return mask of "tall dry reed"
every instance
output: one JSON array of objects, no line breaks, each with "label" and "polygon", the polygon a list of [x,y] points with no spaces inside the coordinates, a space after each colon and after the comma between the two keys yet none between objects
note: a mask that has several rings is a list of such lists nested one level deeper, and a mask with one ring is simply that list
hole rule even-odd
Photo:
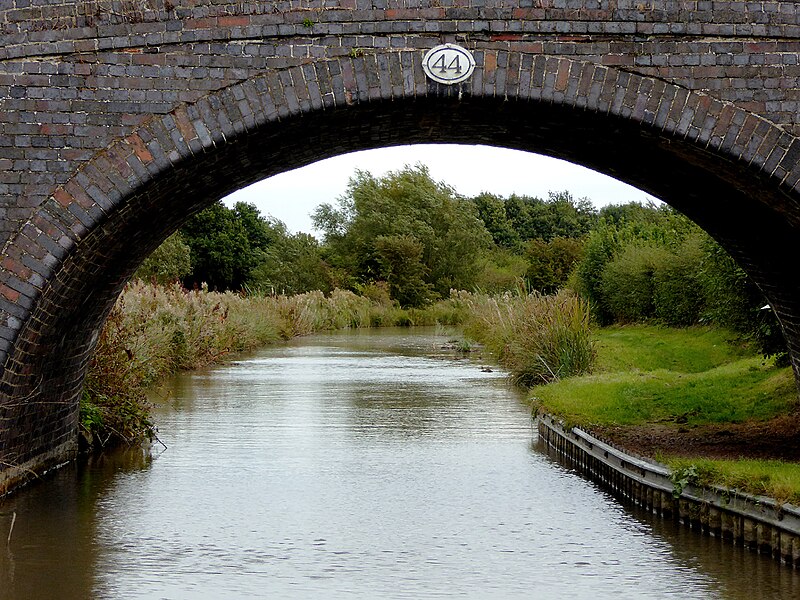
[{"label": "tall dry reed", "polygon": [[276,341],[326,330],[384,325],[414,325],[414,317],[388,302],[373,301],[348,291],[336,290],[327,298],[319,291],[292,296],[251,296],[184,289],[180,285],[162,286],[134,282],[127,286],[112,311],[100,335],[97,349],[87,374],[81,408],[81,420],[86,434],[92,432],[93,442],[102,444],[105,440],[132,441],[154,432],[145,398],[147,388],[170,374],[180,370],[197,368],[217,362],[233,353],[254,349]]},{"label": "tall dry reed", "polygon": [[511,373],[513,379],[520,385],[529,386],[546,383],[564,377],[586,373],[590,370],[595,354],[590,335],[590,316],[588,304],[578,296],[564,292],[546,296],[535,294],[505,294],[498,296],[460,292],[453,295],[453,299],[465,305],[467,316],[464,325],[465,333],[485,345]]}]

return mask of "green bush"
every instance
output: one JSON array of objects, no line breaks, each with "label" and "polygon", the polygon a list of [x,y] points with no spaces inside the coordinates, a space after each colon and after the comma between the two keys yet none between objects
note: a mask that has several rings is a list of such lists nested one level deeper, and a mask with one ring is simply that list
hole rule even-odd
[{"label": "green bush", "polygon": [[583,256],[583,241],[572,238],[555,237],[548,242],[540,239],[531,240],[526,244],[525,257],[528,262],[526,278],[531,289],[544,294],[551,294],[556,292],[565,285],[570,274]]},{"label": "green bush", "polygon": [[670,261],[670,254],[667,250],[651,244],[630,245],[604,267],[602,274],[600,287],[607,309],[617,322],[632,322],[643,321],[654,317],[655,313],[654,293],[656,272],[664,267]]},{"label": "green bush", "polygon": [[475,289],[488,294],[498,294],[518,288],[523,282],[527,266],[527,262],[524,257],[518,255],[509,250],[501,248],[496,248],[483,254],[478,261],[478,270],[475,282]]},{"label": "green bush", "polygon": [[140,279],[163,285],[169,284],[179,280],[191,272],[191,262],[190,247],[184,242],[180,233],[175,233],[165,240],[141,265],[134,276]]},{"label": "green bush", "polygon": [[700,322],[705,305],[705,300],[702,280],[703,248],[704,236],[697,234],[688,237],[674,253],[670,253],[669,259],[660,265],[654,275],[654,296],[653,300],[655,316],[658,320],[668,325],[677,327],[694,325]]}]

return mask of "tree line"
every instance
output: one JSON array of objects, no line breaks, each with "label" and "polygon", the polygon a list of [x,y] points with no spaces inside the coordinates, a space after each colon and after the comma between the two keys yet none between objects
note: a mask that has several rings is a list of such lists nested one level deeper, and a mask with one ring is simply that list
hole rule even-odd
[{"label": "tree line", "polygon": [[318,289],[327,294],[339,287],[407,307],[418,307],[449,296],[452,289],[497,293],[521,289],[549,294],[567,286],[589,300],[594,319],[601,324],[649,321],[678,327],[704,323],[726,326],[758,342],[765,354],[785,355],[785,344],[776,320],[759,289],[712,238],[684,216],[666,205],[632,203],[595,208],[587,198],[577,199],[567,192],[551,192],[546,199],[515,195],[505,198],[487,192],[467,199],[445,183],[434,181],[426,167],[416,164],[378,178],[365,171],[356,171],[343,195],[333,204],[321,204],[312,216],[315,228],[322,233],[321,241],[306,233],[291,234],[280,220],[262,216],[252,204],[239,203],[230,209],[218,202],[193,216],[140,267],[139,278],[163,282],[179,279],[188,288],[206,285],[211,289],[245,291],[252,294],[296,294]]}]

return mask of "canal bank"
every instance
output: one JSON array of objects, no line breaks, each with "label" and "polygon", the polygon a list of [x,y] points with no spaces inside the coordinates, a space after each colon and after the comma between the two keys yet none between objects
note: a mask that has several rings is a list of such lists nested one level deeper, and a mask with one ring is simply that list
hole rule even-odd
[{"label": "canal bank", "polygon": [[631,454],[576,427],[570,428],[552,416],[543,414],[536,418],[540,445],[547,453],[563,464],[598,482],[616,496],[639,506],[661,517],[678,521],[695,531],[718,538],[721,542],[741,546],[771,557],[784,564],[796,568],[800,567],[800,507],[762,496],[756,496],[720,487],[693,485],[691,472],[673,471],[664,465]]}]

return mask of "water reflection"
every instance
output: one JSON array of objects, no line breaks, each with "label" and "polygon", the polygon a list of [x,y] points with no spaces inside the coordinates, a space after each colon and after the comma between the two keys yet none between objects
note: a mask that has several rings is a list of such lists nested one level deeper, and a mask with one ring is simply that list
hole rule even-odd
[{"label": "water reflection", "polygon": [[115,480],[118,474],[130,475],[147,469],[151,461],[149,452],[138,449],[98,457],[78,465],[70,465],[29,486],[21,492],[0,502],[0,545],[3,549],[0,565],[0,598],[92,598],[93,574],[96,562],[95,521],[97,509],[112,493]]},{"label": "water reflection", "polygon": [[[136,452],[108,457],[79,469],[66,469],[0,505],[0,514],[19,514],[10,546],[0,558],[0,598],[189,598],[316,597],[689,598],[798,597],[798,575],[768,561],[623,508],[605,493],[532,449],[529,411],[499,373],[483,373],[479,363],[442,354],[437,336],[413,337],[403,331],[332,334],[269,350],[222,368],[178,377],[169,387],[158,421],[167,450],[155,457]],[[0,516],[0,543],[10,520]]]}]

